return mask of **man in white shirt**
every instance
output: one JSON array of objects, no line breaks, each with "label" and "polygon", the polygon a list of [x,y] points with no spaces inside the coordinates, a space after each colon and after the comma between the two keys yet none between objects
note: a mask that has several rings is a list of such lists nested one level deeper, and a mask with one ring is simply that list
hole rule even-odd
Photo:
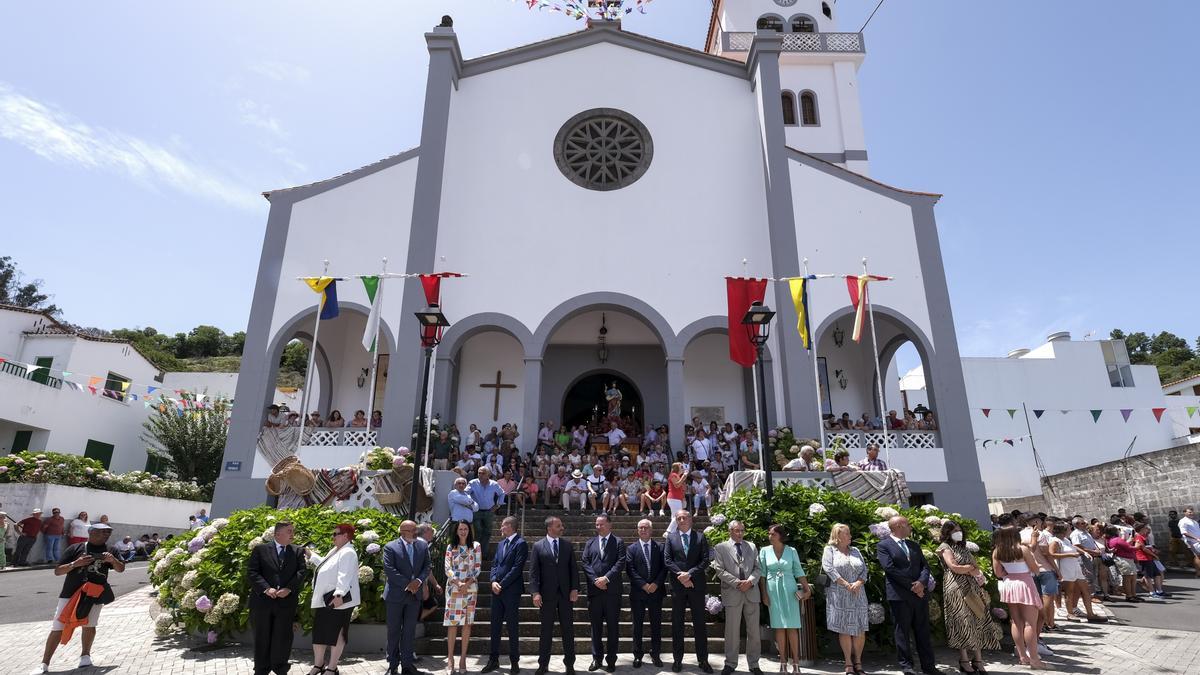
[{"label": "man in white shirt", "polygon": [[626,437],[626,434],[618,427],[616,423],[612,423],[610,429],[606,434],[610,448],[610,452],[615,452],[620,449],[621,444]]},{"label": "man in white shirt", "polygon": [[578,500],[580,511],[584,510],[588,493],[588,488],[587,481],[583,479],[583,475],[581,470],[576,469],[572,474],[572,479],[567,482],[562,493],[562,505],[565,510],[570,511],[570,502],[573,498]]},{"label": "man in white shirt", "polygon": [[542,426],[540,427],[537,436],[539,445],[543,444],[549,446],[553,445],[554,436],[552,426],[552,422],[547,422]]},{"label": "man in white shirt", "polygon": [[694,457],[697,462],[707,461],[710,447],[704,429],[697,429],[695,439],[691,445]]},{"label": "man in white shirt", "polygon": [[1194,510],[1190,507],[1184,510],[1184,517],[1179,520],[1178,524],[1181,535],[1186,545],[1193,554],[1193,565],[1195,569],[1195,576],[1200,578],[1200,524],[1197,522]]}]

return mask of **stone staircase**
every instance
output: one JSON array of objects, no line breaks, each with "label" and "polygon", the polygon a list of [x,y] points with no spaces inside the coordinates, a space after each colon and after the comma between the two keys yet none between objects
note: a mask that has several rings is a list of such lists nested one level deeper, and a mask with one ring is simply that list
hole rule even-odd
[{"label": "stone staircase", "polygon": [[[564,526],[564,538],[571,541],[577,560],[586,541],[595,535],[594,512],[573,510],[568,514],[560,509],[530,508],[525,511],[522,535],[530,545],[545,536],[544,518],[551,515],[562,518]],[[480,588],[469,650],[473,654],[487,655],[490,649],[491,594],[489,587],[491,560],[485,560],[480,578]],[[521,655],[537,655],[540,627],[539,610],[533,606],[530,594],[526,591],[519,612],[519,641]],[[580,597],[573,609],[576,658],[586,662],[590,649],[590,627],[587,602],[584,592],[586,581],[581,567],[579,575]],[[425,622],[425,635],[417,640],[416,651],[422,654],[445,655],[447,630],[439,619]],[[627,654],[632,653],[632,614],[628,599],[629,583],[628,574],[622,574],[623,598],[620,614],[620,642],[617,652]],[[636,523],[643,517],[635,509],[629,514],[611,515],[612,532],[627,544],[637,541]],[[662,652],[669,662],[671,649],[671,595],[669,588],[663,606],[663,641]],[[724,648],[724,624],[713,622],[710,615],[708,625],[708,645],[710,654],[722,653]],[[661,543],[669,521],[669,516],[654,516],[654,541]],[[695,519],[693,526],[701,531],[710,524],[706,515]],[[563,645],[556,626],[553,654],[561,654]],[[501,662],[507,665],[507,633],[502,635]],[[490,549],[493,553],[500,538],[498,517]],[[694,640],[689,626],[685,652],[694,653]],[[706,592],[711,595],[719,595],[719,583],[710,580]],[[645,639],[649,640],[649,626],[644,629]],[[525,572],[525,582],[529,582],[528,567]]]}]

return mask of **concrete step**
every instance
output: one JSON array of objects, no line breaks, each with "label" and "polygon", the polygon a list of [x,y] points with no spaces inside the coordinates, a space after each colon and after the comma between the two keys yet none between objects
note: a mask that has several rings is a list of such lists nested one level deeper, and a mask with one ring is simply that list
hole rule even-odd
[{"label": "concrete step", "polygon": [[[536,623],[540,622],[540,611],[529,602],[527,606],[523,605],[518,610],[519,621]],[[491,618],[491,606],[476,605],[475,623],[489,623]],[[586,604],[580,603],[574,607],[573,615],[576,622],[588,622],[588,610]],[[621,608],[618,621],[627,622],[632,621],[632,610],[626,606]],[[670,615],[670,608],[669,601],[665,601],[663,606],[664,620],[669,623]]]},{"label": "concrete step", "polygon": [[[484,593],[482,592],[478,595],[477,602],[477,610],[483,608],[490,608],[493,595],[489,592]],[[531,594],[527,592],[522,595],[520,607],[533,607]],[[706,593],[712,595],[719,594],[719,585],[710,582],[706,588]],[[575,606],[576,610],[583,608],[586,612],[587,602],[586,597],[581,593],[578,601]],[[669,588],[663,603],[664,610],[668,610],[672,605],[670,589]],[[628,588],[626,584],[624,590],[623,597],[621,602],[623,607],[627,608],[629,603],[628,596]]]},{"label": "concrete step", "polygon": [[[585,640],[590,639],[590,624],[585,614],[581,616],[576,614],[573,625],[576,638]],[[523,637],[539,637],[540,622],[537,618],[527,621],[523,620],[518,627],[518,634]],[[427,622],[425,637],[430,638],[445,637],[447,627],[438,622]],[[632,638],[633,623],[627,621],[619,624],[620,634],[623,638]],[[724,635],[724,624],[708,623],[708,631],[710,635]],[[664,633],[670,633],[671,627],[669,617],[664,617]],[[477,613],[476,625],[484,626],[483,630],[490,630],[490,623],[482,623]],[[649,627],[645,625],[644,630],[648,632]]]},{"label": "concrete step", "polygon": [[[430,655],[426,659],[433,659],[437,656],[443,658],[447,652],[446,637],[425,637],[416,639],[414,649],[417,654]],[[490,638],[486,633],[488,626],[476,624],[473,628],[467,653],[474,655],[486,655],[490,653]],[[590,660],[591,640],[577,636],[575,640],[576,672],[584,672]],[[518,639],[519,653],[524,657],[537,657],[540,638],[521,635]],[[724,650],[724,640],[722,634],[714,634],[710,629],[707,642],[709,654],[722,654]],[[666,664],[671,664],[672,643],[669,626],[664,626],[661,654]],[[624,664],[633,652],[632,639],[622,638],[618,643],[619,664]],[[683,646],[686,654],[695,654],[695,643],[690,630]],[[551,652],[556,655],[562,654],[563,643],[556,630]],[[501,665],[507,670],[507,635],[502,638],[501,653]],[[648,630],[643,640],[646,648],[650,643]],[[428,663],[437,663],[436,659]]]}]

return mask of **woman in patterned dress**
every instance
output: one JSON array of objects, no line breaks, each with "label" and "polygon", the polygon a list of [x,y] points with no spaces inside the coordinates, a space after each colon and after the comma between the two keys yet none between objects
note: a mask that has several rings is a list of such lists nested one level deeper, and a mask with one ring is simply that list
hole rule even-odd
[{"label": "woman in patterned dress", "polygon": [[[446,607],[444,625],[448,627],[447,643],[448,647],[447,671],[452,674],[466,672],[466,658],[477,601],[477,578],[481,571],[482,553],[480,544],[473,540],[472,524],[468,521],[458,521],[453,525],[454,533],[445,553],[446,591]],[[461,649],[458,670],[453,667],[456,635],[460,626],[462,630]]]},{"label": "woman in patterned dress", "polygon": [[866,634],[869,628],[868,605],[865,587],[868,577],[868,568],[859,550],[851,544],[851,533],[848,525],[840,523],[833,525],[828,543],[824,550],[821,567],[830,580],[826,593],[827,629],[837,634],[845,661],[845,673],[865,674],[861,664]]},{"label": "woman in patterned dress", "polygon": [[981,653],[983,649],[999,649],[999,629],[992,620],[988,606],[990,598],[982,585],[984,577],[973,554],[966,547],[964,535],[957,523],[948,519],[943,522],[940,536],[941,544],[936,550],[944,570],[943,582],[944,619],[949,647],[960,651],[959,670],[968,673],[986,673]]},{"label": "woman in patterned dress", "polygon": [[[759,550],[759,562],[763,575],[760,582],[763,594],[763,600],[769,611],[771,628],[775,629],[775,641],[781,655],[780,672],[800,672],[799,657],[799,630],[802,626],[801,603],[811,596],[811,589],[796,550],[786,544],[787,532],[783,525],[774,524],[769,527],[769,545]],[[792,660],[790,670],[788,660],[789,650]]]}]

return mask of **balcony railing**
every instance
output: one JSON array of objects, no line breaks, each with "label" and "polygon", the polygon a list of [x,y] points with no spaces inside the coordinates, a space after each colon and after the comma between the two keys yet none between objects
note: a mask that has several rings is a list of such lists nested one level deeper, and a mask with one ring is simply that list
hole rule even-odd
[{"label": "balcony railing", "polygon": [[0,372],[6,374],[33,381],[57,389],[61,389],[62,385],[62,380],[49,375],[48,373],[43,373],[41,368],[31,373],[23,366],[10,361],[5,361],[0,366]]},{"label": "balcony railing", "polygon": [[[831,32],[827,33],[783,33],[783,52],[820,53],[865,53],[865,45],[862,33],[838,33]],[[724,32],[722,36],[722,52],[748,52],[751,48],[756,32]]]},{"label": "balcony railing", "polygon": [[842,447],[848,450],[864,448],[868,445],[875,444],[882,448],[927,449],[941,448],[939,433],[935,431],[879,431],[846,431],[826,432],[825,436],[827,447],[833,447],[836,441],[840,439]]},{"label": "balcony railing", "polygon": [[321,447],[374,447],[376,443],[377,431],[360,428],[333,429],[311,428],[305,428],[304,433],[304,439],[301,444],[302,446]]}]

